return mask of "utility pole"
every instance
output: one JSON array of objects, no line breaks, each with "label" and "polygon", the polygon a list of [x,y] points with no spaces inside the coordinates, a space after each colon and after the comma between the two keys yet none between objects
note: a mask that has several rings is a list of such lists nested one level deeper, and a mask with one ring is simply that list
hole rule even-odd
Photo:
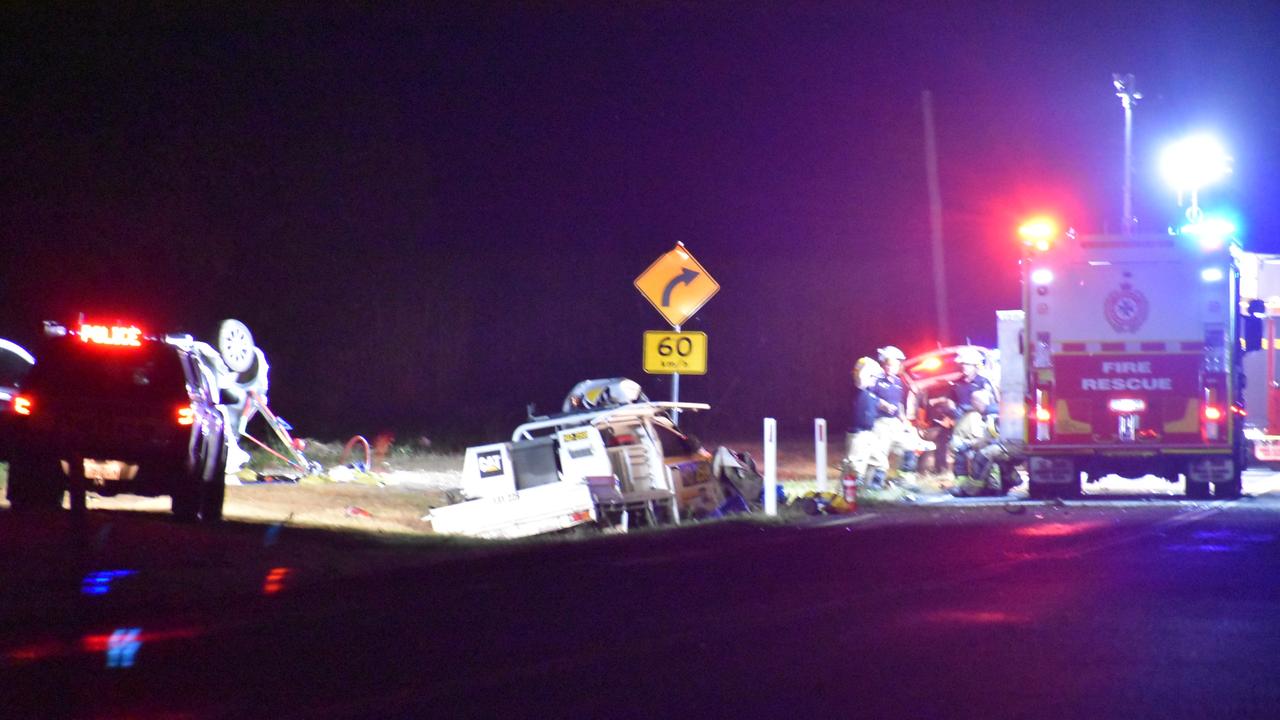
[{"label": "utility pole", "polygon": [[932,108],[932,93],[925,89],[922,93],[926,173],[930,206],[930,215],[932,259],[935,301],[938,329],[937,342],[941,345],[947,345],[949,340],[949,325],[947,315],[946,294],[946,277],[944,259],[941,199],[938,174],[936,141]]},{"label": "utility pole", "polygon": [[1113,73],[1113,84],[1117,95],[1121,100],[1125,118],[1124,127],[1123,211],[1122,226],[1123,233],[1127,236],[1132,234],[1134,220],[1132,208],[1132,127],[1133,107],[1143,95],[1135,90],[1135,79],[1133,74],[1122,75],[1118,73]]}]

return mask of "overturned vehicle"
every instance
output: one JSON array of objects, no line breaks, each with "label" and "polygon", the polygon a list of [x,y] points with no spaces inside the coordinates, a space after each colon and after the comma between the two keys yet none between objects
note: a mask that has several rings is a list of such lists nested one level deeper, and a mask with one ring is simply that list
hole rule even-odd
[{"label": "overturned vehicle", "polygon": [[762,486],[751,459],[721,447],[714,456],[676,426],[672,411],[693,412],[710,409],[705,403],[650,402],[633,380],[614,378],[581,382],[568,394],[560,414],[530,418],[514,430],[510,441],[467,448],[464,462],[462,491],[465,501],[432,510],[427,517],[437,533],[493,538],[512,538],[557,531],[590,524],[627,529],[632,523],[659,524],[753,509],[757,504]]}]

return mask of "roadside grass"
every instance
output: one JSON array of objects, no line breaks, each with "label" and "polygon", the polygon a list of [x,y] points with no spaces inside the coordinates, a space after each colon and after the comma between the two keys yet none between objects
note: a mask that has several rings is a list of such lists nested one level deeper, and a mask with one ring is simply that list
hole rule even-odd
[{"label": "roadside grass", "polygon": [[[298,482],[256,483],[228,487],[225,514],[229,521],[356,534],[392,544],[449,548],[496,547],[529,543],[593,541],[620,533],[611,530],[565,533],[511,540],[491,540],[435,535],[424,516],[432,509],[455,502],[456,487],[460,485],[463,456],[461,452],[442,452],[420,443],[394,443],[387,448],[379,472],[340,470],[345,443],[307,440],[307,456],[328,469],[326,473],[300,478]],[[633,527],[630,533],[670,532],[725,523],[775,527],[810,520],[796,500],[817,489],[811,448],[786,448],[790,452],[779,453],[779,483],[787,498],[776,516],[738,514],[717,518],[684,521],[681,526]],[[90,496],[90,508],[95,510],[169,513],[169,499],[125,495],[106,497]],[[251,454],[250,468],[264,475],[282,471],[283,463],[261,449]],[[860,491],[858,505],[900,504],[902,498],[882,492]],[[833,492],[840,492],[838,472],[833,468],[828,471],[828,489]],[[7,480],[7,465],[0,463],[0,500]],[[363,463],[363,447],[357,457]],[[242,477],[253,480],[253,473]]]},{"label": "roadside grass", "polygon": [[[399,470],[413,472],[440,472],[461,471],[464,453],[438,449],[420,442],[404,443],[391,443],[379,454],[374,440],[370,440],[372,447],[368,455],[371,467],[365,467],[366,455],[363,444],[356,443],[348,450],[346,441],[325,441],[314,439],[303,439],[305,457],[325,468],[344,466],[359,466],[374,473]],[[285,466],[279,458],[267,451],[250,443],[244,442],[241,446],[249,451],[250,459],[247,467],[255,472],[266,473],[278,471]],[[284,447],[273,435],[266,443],[275,451],[284,454]]]}]

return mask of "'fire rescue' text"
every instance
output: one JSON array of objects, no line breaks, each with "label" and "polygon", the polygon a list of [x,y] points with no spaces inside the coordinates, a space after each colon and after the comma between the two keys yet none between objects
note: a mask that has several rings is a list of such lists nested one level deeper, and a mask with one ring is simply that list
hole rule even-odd
[{"label": "'fire rescue' text", "polygon": [[1172,377],[1151,377],[1151,363],[1147,361],[1103,361],[1101,365],[1102,373],[1113,376],[1098,378],[1081,378],[1081,390],[1136,390],[1169,391],[1173,389]]}]

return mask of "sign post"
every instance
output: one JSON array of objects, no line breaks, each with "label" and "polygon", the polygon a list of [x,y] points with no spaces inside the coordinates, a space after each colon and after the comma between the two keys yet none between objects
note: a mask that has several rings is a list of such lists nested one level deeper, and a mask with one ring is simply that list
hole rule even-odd
[{"label": "sign post", "polygon": [[[681,326],[695,314],[719,289],[719,285],[685,247],[681,241],[674,248],[661,256],[634,280],[634,286],[670,324],[677,335],[682,335]],[[681,371],[692,374],[705,374],[705,334],[701,332],[701,373],[694,373],[677,361],[667,370],[650,370],[648,333],[646,333],[645,372],[672,375],[672,402],[679,402],[679,380]],[[677,351],[687,346],[678,337],[675,341]],[[695,341],[691,338],[688,346],[691,353]],[[678,421],[678,409],[673,414],[673,420]]]}]

